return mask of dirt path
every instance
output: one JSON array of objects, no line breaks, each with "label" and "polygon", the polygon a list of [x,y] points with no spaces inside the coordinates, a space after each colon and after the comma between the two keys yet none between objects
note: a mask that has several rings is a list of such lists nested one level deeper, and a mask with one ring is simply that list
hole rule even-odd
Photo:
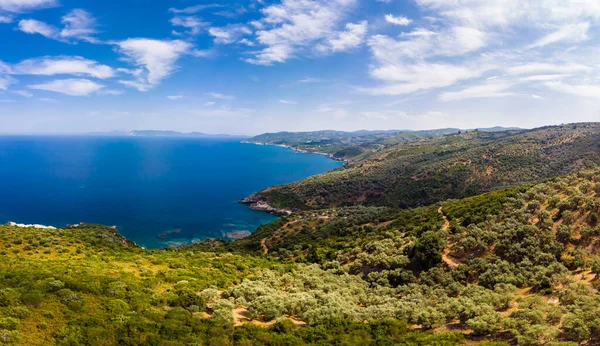
[{"label": "dirt path", "polygon": [[444,221],[444,224],[441,229],[443,231],[448,231],[450,228],[450,223],[446,216],[444,215],[443,210],[441,205],[438,210],[438,212],[442,217]]},{"label": "dirt path", "polygon": [[263,249],[263,253],[266,254],[268,254],[269,249],[268,248],[266,245],[266,239],[268,238],[264,238],[260,240],[262,241],[260,242]]},{"label": "dirt path", "polygon": [[[449,256],[450,250],[449,248],[445,248],[442,254],[442,258],[443,262],[447,264],[450,268],[456,268],[460,263],[458,262],[453,258]],[[442,207],[440,206],[438,210],[438,212],[442,217],[444,221],[444,224],[441,229],[443,231],[449,231],[450,227],[450,223],[447,217],[444,215]]]},{"label": "dirt path", "polygon": [[442,254],[442,261],[448,265],[449,267],[453,269],[457,267],[461,264],[460,263],[450,256],[449,257],[450,250],[449,248],[445,248]]}]

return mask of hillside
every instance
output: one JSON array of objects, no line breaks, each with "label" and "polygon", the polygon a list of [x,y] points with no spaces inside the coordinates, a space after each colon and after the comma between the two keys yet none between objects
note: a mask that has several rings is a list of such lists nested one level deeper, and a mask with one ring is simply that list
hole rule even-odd
[{"label": "hillside", "polygon": [[278,222],[261,228],[249,237],[235,244],[251,251],[263,251],[277,258],[299,262],[317,263],[333,272],[360,277],[380,293],[377,302],[364,303],[379,316],[393,316],[407,320],[411,324],[440,331],[457,330],[470,331],[470,336],[485,335],[524,345],[536,345],[558,340],[587,341],[590,345],[600,341],[599,316],[600,259],[598,249],[600,242],[600,170],[594,170],[472,197],[409,210],[395,211],[388,208],[354,207],[297,213]]},{"label": "hillside", "polygon": [[550,177],[568,174],[587,168],[595,167],[600,161],[600,123],[548,127],[526,131],[510,131],[492,132],[474,131],[423,139],[406,143],[390,143],[380,148],[367,151],[353,157],[345,167],[292,184],[268,188],[248,198],[248,203],[265,202],[274,207],[283,209],[302,210],[357,205],[398,207],[404,208],[430,204],[448,199],[470,196],[500,188],[527,183]]},{"label": "hillside", "polygon": [[483,340],[503,340],[492,345],[535,345],[553,341],[600,341],[600,297],[597,293],[600,258],[597,250],[600,239],[600,169],[410,210],[399,210],[383,207],[354,207],[296,213],[257,230],[251,237],[237,241],[211,240],[185,247],[151,251],[142,249],[120,236],[113,228],[86,224],[65,229],[40,229],[0,226],[0,337],[3,343],[26,345],[223,345],[398,344],[427,345],[486,344]]},{"label": "hillside", "polygon": [[334,158],[348,160],[361,154],[368,151],[382,148],[392,143],[408,143],[423,138],[438,136],[459,132],[459,129],[438,129],[440,130],[416,131],[399,130],[377,131],[358,131],[352,132],[334,131],[288,132],[268,133],[250,138],[245,142],[260,144],[281,145],[293,148],[298,151],[309,152],[324,153],[330,155]]},{"label": "hillside", "polygon": [[[249,138],[246,142],[251,143],[287,146],[299,151],[308,152],[325,153],[336,159],[351,160],[364,153],[396,144],[404,144],[422,139],[442,136],[461,132],[461,129],[451,128],[443,128],[445,129],[425,130],[418,131],[406,130],[366,131],[366,130],[350,132],[338,131],[289,132],[268,133]],[[479,131],[484,132],[519,131],[523,129],[513,128],[498,127],[480,129]]]}]

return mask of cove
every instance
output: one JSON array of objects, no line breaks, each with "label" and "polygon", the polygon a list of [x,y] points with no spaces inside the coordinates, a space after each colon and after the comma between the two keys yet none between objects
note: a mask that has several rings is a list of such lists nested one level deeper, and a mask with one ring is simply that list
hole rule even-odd
[{"label": "cove", "polygon": [[260,225],[273,221],[278,217],[250,209],[237,201],[269,186],[293,182],[339,167],[343,164],[318,154],[297,153],[288,148],[240,143],[240,139],[223,139],[71,136],[1,136],[0,141],[0,222],[35,223],[60,227],[81,222],[114,225],[126,237],[147,248],[157,248],[212,237],[224,237],[234,232],[254,231]]}]

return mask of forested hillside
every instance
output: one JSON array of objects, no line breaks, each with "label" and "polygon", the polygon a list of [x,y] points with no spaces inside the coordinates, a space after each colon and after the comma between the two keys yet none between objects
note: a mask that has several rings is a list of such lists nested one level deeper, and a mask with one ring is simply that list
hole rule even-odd
[{"label": "forested hillside", "polygon": [[467,198],[409,210],[400,210],[383,207],[352,207],[297,213],[259,229],[251,237],[239,241],[209,240],[188,247],[146,251],[125,240],[113,228],[89,225],[53,230],[1,226],[0,233],[0,341],[9,344],[34,345],[175,345],[187,344],[228,345],[377,344],[450,345],[498,340],[494,345],[509,343],[534,345],[557,341],[600,340],[600,297],[597,293],[600,258],[597,250],[600,239],[600,169]]},{"label": "forested hillside", "polygon": [[[600,343],[600,168],[583,169],[598,165],[599,124],[579,124],[526,131],[472,132],[437,137],[406,144],[389,144],[378,150],[357,155],[355,164],[291,186],[275,188],[285,201],[315,198],[308,187],[319,186],[319,203],[309,204],[239,240],[210,239],[190,245],[149,251],[125,239],[112,227],[82,224],[62,229],[43,229],[0,226],[0,343],[20,345],[331,345],[568,345]],[[353,203],[323,202],[344,195]],[[360,199],[350,200],[365,186]],[[495,191],[477,195],[482,189]],[[331,207],[310,210],[323,204]],[[448,199],[465,194],[472,197]]]},{"label": "forested hillside", "polygon": [[483,132],[477,131],[423,139],[413,142],[389,145],[355,156],[346,167],[307,179],[298,183],[268,188],[252,196],[249,201],[254,202],[261,201],[281,209],[303,210],[356,205],[399,207],[404,208],[430,204],[448,199],[470,196],[500,188],[527,183],[550,177],[568,174],[596,166],[600,160],[600,125],[593,123],[549,127],[526,131]]}]

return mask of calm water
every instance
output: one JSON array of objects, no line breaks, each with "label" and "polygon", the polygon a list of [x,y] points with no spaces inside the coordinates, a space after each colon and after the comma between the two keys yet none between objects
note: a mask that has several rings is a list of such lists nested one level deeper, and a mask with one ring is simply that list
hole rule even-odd
[{"label": "calm water", "polygon": [[253,210],[236,202],[254,192],[272,185],[292,182],[339,167],[340,163],[316,154],[299,154],[281,147],[241,144],[238,140],[114,137],[0,137],[0,222],[36,223],[57,226],[82,222],[116,225],[123,235],[143,246],[152,248],[209,237],[223,236],[228,232],[248,230],[252,231],[260,225],[275,220],[274,216]]}]

